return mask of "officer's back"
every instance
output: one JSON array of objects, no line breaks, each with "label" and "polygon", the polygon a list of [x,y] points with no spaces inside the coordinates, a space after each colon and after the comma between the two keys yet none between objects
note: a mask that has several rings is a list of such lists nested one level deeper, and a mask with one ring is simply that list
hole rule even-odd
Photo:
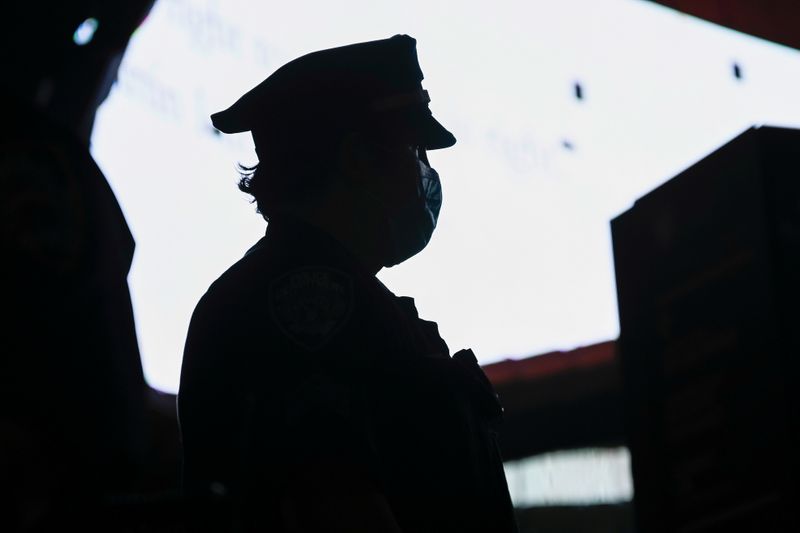
[{"label": "officer's back", "polygon": [[[186,344],[179,397],[186,492],[195,506],[195,526],[343,531],[514,531],[515,525],[495,439],[501,407],[469,350],[451,356],[434,323],[418,318],[412,299],[393,295],[374,275],[382,267],[397,264],[424,248],[435,227],[442,197],[437,174],[428,166],[425,150],[450,146],[456,141],[429,113],[412,38],[400,37],[325,51],[301,58],[282,68],[224,112],[212,117],[224,132],[253,131],[260,167],[245,173],[239,187],[255,196],[259,211],[270,221],[265,236],[212,285],[195,310]],[[275,128],[289,114],[291,127]]]}]

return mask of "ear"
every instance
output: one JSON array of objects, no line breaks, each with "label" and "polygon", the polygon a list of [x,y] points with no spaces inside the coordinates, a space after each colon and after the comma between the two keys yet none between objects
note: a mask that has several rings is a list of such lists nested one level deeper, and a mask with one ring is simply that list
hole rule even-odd
[{"label": "ear", "polygon": [[370,180],[374,173],[374,157],[369,149],[362,133],[358,132],[349,132],[341,141],[339,147],[338,161],[341,177],[346,181],[350,182],[355,185],[359,186]]}]

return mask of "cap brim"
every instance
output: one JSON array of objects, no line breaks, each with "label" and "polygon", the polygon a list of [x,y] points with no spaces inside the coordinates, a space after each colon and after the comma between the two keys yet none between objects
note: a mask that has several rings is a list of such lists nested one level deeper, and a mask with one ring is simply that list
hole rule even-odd
[{"label": "cap brim", "polygon": [[399,117],[399,122],[394,123],[404,131],[403,135],[419,143],[427,150],[432,150],[446,148],[453,146],[456,142],[454,135],[432,116],[430,109],[426,107],[417,112],[404,112]]},{"label": "cap brim", "polygon": [[427,150],[432,150],[446,148],[453,146],[456,142],[454,135],[432,116],[428,116],[423,127],[423,141]]},{"label": "cap brim", "polygon": [[210,116],[212,124],[216,129],[226,134],[239,133],[250,130],[250,126],[241,122],[240,115],[234,107],[235,105],[227,109],[213,114]]},{"label": "cap brim", "polygon": [[[399,113],[400,121],[394,123],[426,148],[426,150],[431,150],[447,148],[453,146],[456,142],[454,135],[449,131],[437,120],[433,117],[429,108],[425,106],[420,112],[412,112],[404,111]],[[226,134],[239,133],[251,130],[251,125],[243,117],[248,118],[252,113],[246,113],[249,101],[246,95],[227,109],[213,114],[210,117],[213,125],[216,129]]]}]

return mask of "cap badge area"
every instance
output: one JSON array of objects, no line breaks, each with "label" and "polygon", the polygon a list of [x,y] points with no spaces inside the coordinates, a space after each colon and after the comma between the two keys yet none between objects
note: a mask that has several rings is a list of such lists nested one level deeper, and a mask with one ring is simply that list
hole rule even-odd
[{"label": "cap badge area", "polygon": [[396,94],[372,101],[370,106],[373,111],[385,111],[396,108],[422,104],[428,104],[431,100],[429,94],[426,90],[420,89],[420,90],[407,93]]}]

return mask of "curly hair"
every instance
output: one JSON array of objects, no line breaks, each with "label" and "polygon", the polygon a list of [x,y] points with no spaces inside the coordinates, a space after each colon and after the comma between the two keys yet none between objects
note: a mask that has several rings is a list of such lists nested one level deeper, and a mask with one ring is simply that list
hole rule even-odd
[{"label": "curly hair", "polygon": [[293,209],[314,201],[325,193],[336,173],[336,143],[295,145],[290,148],[277,143],[266,148],[258,149],[259,161],[251,166],[238,163],[237,167],[240,177],[238,183],[239,190],[252,196],[251,203],[256,203],[256,211],[268,222],[270,216],[280,210]]}]

